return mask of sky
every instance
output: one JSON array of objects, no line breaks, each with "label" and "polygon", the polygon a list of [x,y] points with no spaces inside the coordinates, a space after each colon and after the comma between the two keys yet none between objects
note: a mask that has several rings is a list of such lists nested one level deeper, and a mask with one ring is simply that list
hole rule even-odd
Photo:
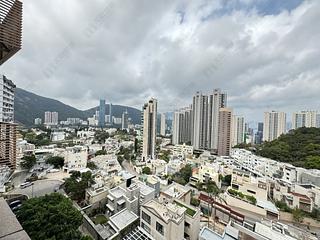
[{"label": "sky", "polygon": [[319,109],[320,97],[320,32],[319,28],[320,16],[320,0],[193,0],[80,0],[42,0],[40,1],[24,1],[23,26],[23,48],[20,52],[1,67],[0,72],[15,82],[17,86],[40,95],[57,99],[65,103],[83,110],[98,105],[100,98],[105,98],[107,102],[140,108],[151,97],[158,98],[158,112],[172,111],[189,105],[195,92],[209,93],[217,87],[228,93],[228,106],[234,109],[235,114],[243,115],[249,122],[262,120],[264,111],[276,110],[290,112],[309,109],[315,110]]}]

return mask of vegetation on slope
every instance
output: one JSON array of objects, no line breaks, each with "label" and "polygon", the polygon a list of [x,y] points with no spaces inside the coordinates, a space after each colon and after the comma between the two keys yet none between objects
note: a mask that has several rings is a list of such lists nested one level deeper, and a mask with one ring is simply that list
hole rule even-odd
[{"label": "vegetation on slope", "polygon": [[303,167],[309,169],[320,169],[320,128],[300,128],[299,129],[293,130],[286,134],[281,136],[277,139],[273,141],[264,143],[257,149],[257,153],[262,156],[283,162],[286,162],[299,167]]}]

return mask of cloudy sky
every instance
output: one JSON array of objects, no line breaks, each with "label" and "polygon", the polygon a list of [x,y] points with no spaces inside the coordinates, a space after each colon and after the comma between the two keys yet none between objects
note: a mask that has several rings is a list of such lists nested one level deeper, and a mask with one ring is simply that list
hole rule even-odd
[{"label": "cloudy sky", "polygon": [[160,111],[169,111],[191,104],[192,96],[198,89],[207,94],[214,88],[220,88],[228,92],[228,105],[234,108],[235,112],[246,116],[248,120],[262,120],[263,110],[284,110],[288,112],[306,109],[320,109],[320,32],[319,28],[320,16],[320,0],[193,0],[80,0],[38,0],[36,1],[24,1],[24,20],[23,49],[13,58],[2,66],[1,72],[11,79],[20,87],[43,96],[54,98],[81,109],[97,106],[99,97],[115,104],[123,104],[140,108],[143,103],[151,96],[158,98]]}]

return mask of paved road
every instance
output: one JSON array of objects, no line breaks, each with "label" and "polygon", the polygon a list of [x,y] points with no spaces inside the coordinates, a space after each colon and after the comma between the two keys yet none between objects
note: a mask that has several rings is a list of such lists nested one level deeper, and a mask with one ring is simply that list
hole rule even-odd
[{"label": "paved road", "polygon": [[34,197],[43,196],[46,194],[50,194],[51,193],[62,184],[62,182],[57,180],[40,180],[34,182],[34,185],[28,187],[23,189],[17,188],[14,190],[9,192],[9,194],[22,194],[26,195],[30,198]]},{"label": "paved road", "polygon": [[122,167],[128,172],[136,176],[140,175],[135,171],[130,163],[126,160],[125,159],[122,163]]}]

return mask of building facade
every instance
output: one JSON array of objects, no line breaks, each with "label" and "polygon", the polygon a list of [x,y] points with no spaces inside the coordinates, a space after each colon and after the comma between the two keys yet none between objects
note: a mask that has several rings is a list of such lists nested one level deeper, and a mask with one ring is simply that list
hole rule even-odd
[{"label": "building facade", "polygon": [[160,134],[161,136],[165,136],[166,132],[166,116],[163,112],[160,117]]},{"label": "building facade", "polygon": [[286,114],[283,112],[279,112],[274,111],[270,112],[265,112],[264,115],[264,120],[263,137],[263,141],[271,141],[277,139],[280,135],[285,133],[286,131]]},{"label": "building facade", "polygon": [[302,111],[300,112],[296,112],[292,114],[292,129],[295,129],[303,127],[317,127],[317,112],[315,111]]},{"label": "building facade", "polygon": [[16,124],[14,124],[14,98],[15,84],[4,76],[1,76],[0,81],[0,165],[3,164],[8,166],[12,169],[16,168],[17,151],[16,150],[16,137],[17,133]]},{"label": "building facade", "polygon": [[100,99],[99,112],[99,117],[98,121],[99,127],[104,127],[105,125],[105,101],[104,99]]},{"label": "building facade", "polygon": [[157,124],[157,100],[153,98],[151,98],[143,107],[142,112],[143,116],[142,117],[142,122],[143,128],[142,133],[143,137],[142,156],[142,160],[145,161],[148,159],[154,159],[155,157],[156,134]]},{"label": "building facade", "polygon": [[128,113],[126,109],[125,113],[124,111],[122,115],[122,120],[121,122],[122,126],[122,130],[127,129],[128,129],[129,123]]},{"label": "building facade", "polygon": [[232,110],[229,108],[220,108],[219,113],[219,117],[218,146],[218,155],[221,156],[228,156],[230,155],[231,143],[231,128],[232,114]]},{"label": "building facade", "polygon": [[245,142],[245,124],[244,117],[240,116],[233,115],[232,118],[231,138],[231,145],[232,147]]},{"label": "building facade", "polygon": [[192,110],[193,118],[193,126],[192,141],[192,145],[193,145],[195,149],[203,149],[207,148],[207,130],[208,116],[207,112],[208,108],[208,97],[207,95],[203,95],[201,92],[197,92],[195,96],[193,98]]}]

